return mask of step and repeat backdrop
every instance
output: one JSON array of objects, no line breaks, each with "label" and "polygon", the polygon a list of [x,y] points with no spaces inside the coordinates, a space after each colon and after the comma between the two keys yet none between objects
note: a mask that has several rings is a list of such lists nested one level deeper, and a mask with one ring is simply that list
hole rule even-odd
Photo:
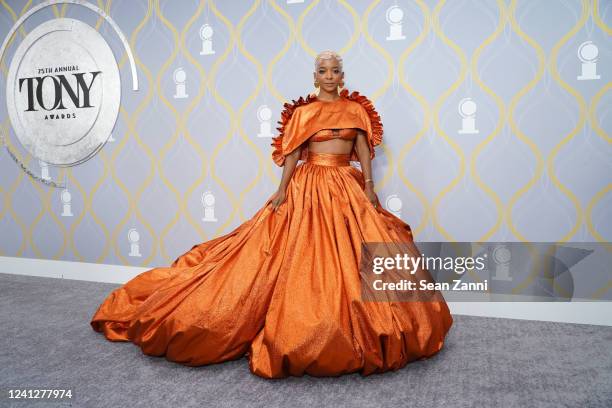
[{"label": "step and repeat backdrop", "polygon": [[384,206],[410,225],[418,241],[610,242],[612,235],[612,1],[535,2],[531,1],[214,1],[178,0],[21,1],[1,0],[0,5],[1,62],[0,157],[0,255],[143,266],[165,265],[196,244],[223,235],[249,219],[277,189],[282,171],[271,160],[271,144],[284,103],[313,92],[314,57],[322,50],[335,50],[344,57],[345,87],[370,97],[382,117],[385,134],[373,164],[377,193]]}]

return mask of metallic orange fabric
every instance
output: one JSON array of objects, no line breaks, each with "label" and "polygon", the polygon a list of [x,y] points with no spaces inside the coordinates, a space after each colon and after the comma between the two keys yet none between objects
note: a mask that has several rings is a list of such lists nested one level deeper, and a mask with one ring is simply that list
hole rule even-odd
[{"label": "metallic orange fabric", "polygon": [[310,152],[307,161],[309,163],[326,166],[350,166],[350,154],[342,154],[322,153]]},{"label": "metallic orange fabric", "polygon": [[357,137],[357,130],[354,128],[347,128],[345,129],[324,129],[317,132],[312,135],[309,139],[309,141],[319,142],[324,141],[335,139],[352,140]]},{"label": "metallic orange fabric", "polygon": [[[169,360],[191,366],[210,364],[246,356],[252,373],[265,378],[280,378],[292,375],[335,376],[356,371],[363,375],[399,369],[411,361],[432,356],[440,350],[453,321],[446,302],[370,302],[361,300],[359,266],[362,242],[412,242],[411,227],[378,204],[375,208],[364,193],[363,172],[350,164],[351,154],[310,153],[305,162],[299,162],[287,187],[286,199],[275,213],[270,205],[272,197],[248,220],[226,235],[195,245],[167,267],[158,267],[142,273],[112,292],[99,307],[91,321],[92,328],[114,341],[132,341],[147,355],[164,356]],[[419,256],[418,248],[412,245],[413,255]]]},{"label": "metallic orange fabric", "polygon": [[[370,158],[373,159],[375,155],[374,147],[381,143],[383,130],[381,119],[370,100],[356,91],[349,93],[348,89],[343,89],[338,100],[334,101],[321,101],[314,95],[309,95],[305,98],[301,97],[291,103],[285,103],[278,129],[280,133],[270,145],[273,146],[272,159],[279,166],[284,166],[285,156],[302,145],[301,160],[306,160],[308,153],[308,141],[317,132],[323,129],[359,128],[365,132],[370,152]],[[355,147],[351,153],[351,161],[359,161]]]}]

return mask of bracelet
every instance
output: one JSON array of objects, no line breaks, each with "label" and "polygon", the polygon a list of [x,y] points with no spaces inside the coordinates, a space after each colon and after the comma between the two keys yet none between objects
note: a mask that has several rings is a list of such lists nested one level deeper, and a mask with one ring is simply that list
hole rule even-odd
[{"label": "bracelet", "polygon": [[365,178],[365,183],[369,182],[367,181],[372,181],[372,182],[374,181],[370,178],[366,179]]}]

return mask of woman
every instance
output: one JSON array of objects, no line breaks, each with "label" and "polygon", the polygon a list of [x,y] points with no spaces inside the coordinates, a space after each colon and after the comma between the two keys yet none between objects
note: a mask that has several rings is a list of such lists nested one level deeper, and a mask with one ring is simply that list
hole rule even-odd
[{"label": "woman", "polygon": [[[265,378],[280,378],[292,375],[334,376],[354,372],[366,375],[402,368],[410,361],[431,356],[439,351],[453,320],[443,299],[435,302],[384,302],[364,301],[361,295],[359,264],[363,242],[410,242],[413,255],[418,255],[409,226],[381,207],[374,191],[371,166],[375,146],[382,142],[382,123],[371,102],[357,92],[350,93],[343,86],[342,58],[337,54],[327,50],[316,57],[314,79],[318,92],[284,105],[279,136],[273,139],[273,161],[284,168],[279,188],[253,217],[226,235],[195,245],[171,264],[144,272],[112,292],[100,306],[91,321],[92,328],[114,341],[133,341],[147,355],[164,356],[169,360],[191,366],[197,366],[248,357],[250,372]],[[349,164],[357,159],[361,164],[361,171]]]}]

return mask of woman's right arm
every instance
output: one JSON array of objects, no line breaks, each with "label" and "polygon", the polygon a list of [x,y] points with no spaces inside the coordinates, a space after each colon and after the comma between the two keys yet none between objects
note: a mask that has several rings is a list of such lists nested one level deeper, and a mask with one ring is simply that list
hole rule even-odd
[{"label": "woman's right arm", "polygon": [[281,180],[280,184],[277,191],[273,197],[271,202],[272,208],[276,211],[279,206],[284,202],[286,195],[286,190],[302,151],[302,146],[300,146],[292,152],[288,154],[285,158]]}]

